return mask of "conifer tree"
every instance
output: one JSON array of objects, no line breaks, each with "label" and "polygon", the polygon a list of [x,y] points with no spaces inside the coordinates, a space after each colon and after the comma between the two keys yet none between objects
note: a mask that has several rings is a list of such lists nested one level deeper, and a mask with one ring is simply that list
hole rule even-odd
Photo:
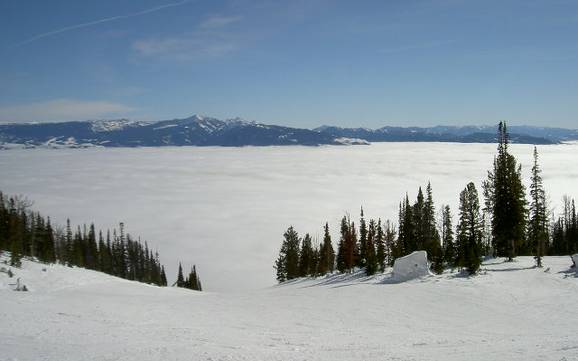
[{"label": "conifer tree", "polygon": [[436,227],[435,212],[431,183],[429,181],[426,188],[426,199],[424,204],[423,217],[423,225],[424,229],[423,233],[424,243],[424,247],[427,252],[431,262],[433,271],[439,274],[443,272],[444,258],[443,249],[442,251],[440,235]]},{"label": "conifer tree", "polygon": [[351,272],[353,271],[358,259],[359,255],[358,241],[356,228],[354,222],[350,222],[348,229],[348,239],[346,245],[347,245],[346,262],[348,271]]},{"label": "conifer tree", "polygon": [[167,284],[167,280],[165,271],[164,266],[161,266],[160,279],[160,285],[162,286],[166,286]]},{"label": "conifer tree", "polygon": [[484,194],[486,198],[486,207],[491,212],[493,247],[498,257],[506,257],[511,261],[524,248],[526,224],[526,209],[525,190],[521,178],[521,166],[517,164],[515,157],[509,153],[509,136],[505,122],[500,122],[498,132],[498,153],[494,161],[493,170],[488,172],[488,178],[484,183]]},{"label": "conifer tree", "polygon": [[299,256],[299,277],[305,277],[313,274],[314,272],[313,266],[314,260],[314,253],[312,245],[312,240],[308,232],[303,238],[301,245],[301,250]]},{"label": "conifer tree", "polygon": [[376,251],[374,243],[376,242],[377,231],[376,227],[377,227],[375,220],[371,219],[369,223],[369,226],[366,237],[366,263],[365,267],[367,275],[372,275],[376,273],[378,269],[378,260],[376,255]]},{"label": "conifer tree", "polygon": [[413,244],[410,251],[407,253],[410,253],[416,250],[425,250],[426,238],[425,240],[427,226],[424,221],[425,205],[424,199],[423,192],[421,187],[419,187],[416,201],[413,206],[412,212],[414,229],[413,236]]},{"label": "conifer tree", "polygon": [[283,237],[284,237],[278,257],[275,262],[275,266],[277,273],[277,280],[281,282],[299,277],[300,275],[300,240],[298,234],[291,225],[284,234]]},{"label": "conifer tree", "polygon": [[185,287],[186,284],[185,281],[184,277],[181,263],[179,263],[178,274],[176,284],[177,287]]},{"label": "conifer tree", "polygon": [[379,272],[384,272],[386,264],[386,259],[387,255],[386,248],[385,238],[382,226],[381,219],[379,219],[376,228],[376,234],[375,238],[376,248],[376,256],[377,268]]},{"label": "conifer tree", "polygon": [[319,274],[323,275],[329,272],[333,272],[335,265],[335,253],[332,244],[329,229],[327,221],[324,227],[324,236],[319,251],[319,259],[318,270]]},{"label": "conifer tree", "polygon": [[356,257],[356,267],[362,268],[367,265],[368,249],[367,244],[368,240],[367,239],[368,231],[366,222],[364,216],[363,207],[361,207],[360,214],[359,242],[358,251],[358,257]]},{"label": "conifer tree", "polygon": [[534,257],[538,267],[542,267],[542,258],[544,255],[546,247],[546,241],[548,236],[546,206],[546,199],[541,174],[541,170],[538,163],[538,154],[537,147],[534,147],[534,151],[533,155],[534,159],[534,163],[532,168],[532,172],[530,190],[530,196],[531,200],[530,207],[530,215],[528,231],[528,239],[533,248]]},{"label": "conifer tree", "polygon": [[341,221],[340,228],[340,240],[338,244],[338,250],[336,262],[336,266],[338,271],[342,273],[346,271],[347,267],[346,262],[346,244],[348,236],[348,225],[347,218],[344,216]]},{"label": "conifer tree", "polygon": [[481,249],[482,225],[478,195],[477,191],[474,184],[470,182],[460,194],[459,218],[459,222],[457,226],[458,254],[459,266],[464,267],[469,274],[475,274],[481,265]]},{"label": "conifer tree", "polygon": [[454,235],[452,223],[452,218],[451,211],[449,205],[446,205],[442,210],[442,235],[444,254],[444,259],[447,265],[453,268],[457,265],[456,258],[457,253],[456,248],[454,241]]},{"label": "conifer tree", "polygon": [[385,253],[386,265],[393,266],[394,261],[396,257],[393,257],[393,253],[395,248],[396,240],[396,236],[397,232],[393,223],[388,220],[385,222],[384,231]]}]

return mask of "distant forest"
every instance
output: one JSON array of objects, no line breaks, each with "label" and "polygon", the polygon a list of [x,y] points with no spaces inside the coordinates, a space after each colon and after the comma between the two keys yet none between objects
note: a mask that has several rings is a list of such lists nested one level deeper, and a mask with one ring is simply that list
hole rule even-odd
[{"label": "distant forest", "polygon": [[398,258],[419,250],[426,250],[433,273],[441,273],[445,268],[460,269],[474,275],[479,269],[484,256],[505,257],[510,261],[519,255],[534,256],[537,267],[542,267],[542,256],[547,255],[569,255],[578,251],[578,223],[574,198],[563,197],[563,213],[556,217],[547,207],[539,160],[538,150],[534,146],[534,162],[531,172],[530,186],[528,191],[522,183],[521,167],[514,156],[509,152],[509,136],[506,123],[502,121],[498,127],[498,149],[487,178],[482,184],[483,204],[474,182],[468,183],[459,195],[459,205],[457,223],[454,228],[452,212],[448,205],[441,206],[440,216],[436,217],[432,186],[428,183],[424,191],[420,186],[415,202],[411,203],[407,193],[399,205],[399,216],[397,225],[388,220],[365,219],[362,207],[358,225],[347,215],[342,218],[340,226],[340,238],[335,252],[327,223],[323,226],[324,236],[319,244],[315,244],[309,233],[301,237],[293,227],[289,227],[284,234],[279,254],[274,264],[278,281],[282,282],[299,277],[320,276],[337,271],[343,273],[352,272],[355,268],[364,269],[367,275],[382,272]]},{"label": "distant forest", "polygon": [[[21,267],[21,257],[28,257],[46,263],[59,263],[64,265],[81,267],[102,272],[125,279],[161,286],[167,286],[167,279],[164,266],[160,263],[158,253],[149,248],[147,243],[133,237],[124,231],[124,224],[120,222],[118,230],[96,231],[94,224],[75,227],[74,233],[69,219],[64,229],[55,230],[49,218],[31,210],[32,203],[25,198],[16,196],[7,197],[0,191],[0,254],[2,250],[10,252],[10,266]],[[201,282],[194,265],[186,279],[183,275],[182,267],[179,263],[179,272],[175,286],[201,291]]]}]

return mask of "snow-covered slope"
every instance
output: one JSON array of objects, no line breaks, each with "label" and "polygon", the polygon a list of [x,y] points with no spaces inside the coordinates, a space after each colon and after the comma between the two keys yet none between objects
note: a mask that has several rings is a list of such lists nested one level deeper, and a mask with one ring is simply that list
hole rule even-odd
[{"label": "snow-covered slope", "polygon": [[[23,269],[15,269],[15,278],[9,279],[5,273],[0,273],[0,360],[344,360],[576,360],[578,356],[578,331],[577,320],[578,278],[570,266],[570,257],[546,257],[544,269],[532,268],[532,258],[523,257],[510,264],[496,259],[485,263],[479,276],[468,278],[450,272],[404,283],[391,283],[389,274],[368,278],[360,274],[331,276],[310,280],[297,280],[263,290],[232,294],[202,293],[172,288],[160,288],[123,280],[90,271],[59,266],[45,266],[24,260]],[[30,292],[13,292],[9,285],[18,276]]]}]

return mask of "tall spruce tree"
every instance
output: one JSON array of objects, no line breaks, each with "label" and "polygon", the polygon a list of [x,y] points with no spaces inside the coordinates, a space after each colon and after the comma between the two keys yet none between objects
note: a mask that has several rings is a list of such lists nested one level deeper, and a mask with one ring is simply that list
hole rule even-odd
[{"label": "tall spruce tree", "polygon": [[275,262],[275,267],[277,274],[277,280],[281,282],[299,277],[300,275],[300,240],[298,234],[291,225],[284,234],[283,237],[284,237],[278,257]]},{"label": "tall spruce tree", "polygon": [[459,222],[457,226],[458,256],[459,266],[465,268],[469,274],[475,274],[481,265],[481,252],[482,222],[478,194],[474,184],[470,182],[460,194],[459,217]]},{"label": "tall spruce tree", "polygon": [[420,185],[418,192],[416,201],[413,206],[412,212],[414,229],[413,236],[413,244],[411,248],[412,249],[407,252],[410,253],[416,250],[425,250],[426,240],[426,232],[427,226],[425,223],[425,204],[423,192]]},{"label": "tall spruce tree", "polygon": [[311,236],[307,233],[303,238],[301,244],[301,248],[299,256],[299,277],[304,277],[315,274],[314,264],[315,262],[315,258],[314,251],[312,245],[312,241]]},{"label": "tall spruce tree", "polygon": [[319,255],[318,272],[322,275],[334,271],[335,263],[335,252],[331,240],[328,223],[326,222],[324,229],[324,235],[323,240],[320,246]]},{"label": "tall spruce tree", "polygon": [[375,274],[378,270],[378,259],[377,259],[375,246],[377,235],[377,225],[374,219],[370,219],[369,226],[367,234],[366,247],[366,263],[365,267],[367,275],[371,275]]},{"label": "tall spruce tree", "polygon": [[336,266],[338,271],[342,273],[346,271],[347,267],[346,260],[346,245],[348,237],[348,231],[349,233],[347,217],[346,219],[345,215],[341,220],[340,227],[340,239],[338,245],[338,250],[336,260]]},{"label": "tall spruce tree", "polygon": [[494,160],[493,170],[488,172],[488,178],[484,183],[484,194],[486,198],[486,207],[491,213],[493,247],[498,257],[506,257],[511,261],[519,252],[524,250],[525,242],[526,218],[526,206],[525,191],[521,176],[521,166],[517,164],[515,157],[509,153],[509,136],[505,122],[500,122],[498,129],[498,153]]},{"label": "tall spruce tree", "polygon": [[362,268],[367,265],[368,250],[367,243],[368,231],[366,221],[365,222],[363,207],[361,207],[360,214],[359,242],[358,249],[358,255],[356,258],[356,266]]},{"label": "tall spruce tree", "polygon": [[423,212],[423,230],[424,248],[427,252],[434,272],[439,274],[443,272],[444,260],[444,256],[441,244],[440,235],[436,227],[435,212],[435,204],[434,206],[432,187],[429,181],[426,188],[426,197]]},{"label": "tall spruce tree", "polygon": [[378,270],[380,272],[384,272],[386,266],[386,262],[387,254],[386,247],[385,238],[381,221],[379,218],[376,228],[375,245],[376,243],[376,258]]},{"label": "tall spruce tree", "polygon": [[176,282],[176,286],[179,287],[185,287],[186,285],[185,279],[184,278],[183,271],[181,263],[179,263],[177,280]]},{"label": "tall spruce tree", "polygon": [[442,210],[442,223],[441,225],[444,254],[444,259],[446,263],[449,267],[453,267],[457,266],[456,257],[457,259],[457,253],[456,246],[454,240],[454,233],[452,223],[452,216],[451,211],[449,205],[445,205]]},{"label": "tall spruce tree", "polygon": [[538,163],[538,154],[537,147],[534,147],[534,154],[533,152],[534,161],[531,178],[530,193],[531,202],[529,211],[530,217],[528,224],[528,240],[532,246],[535,260],[538,267],[542,267],[542,257],[545,255],[546,243],[548,237],[546,203],[546,197],[541,174],[541,170]]}]

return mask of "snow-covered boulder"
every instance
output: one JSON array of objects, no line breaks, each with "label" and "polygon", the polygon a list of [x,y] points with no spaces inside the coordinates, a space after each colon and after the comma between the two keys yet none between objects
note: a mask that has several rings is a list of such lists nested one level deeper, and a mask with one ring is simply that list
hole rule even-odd
[{"label": "snow-covered boulder", "polygon": [[396,259],[393,268],[393,272],[392,276],[395,281],[401,282],[430,275],[426,251],[414,251],[414,252],[406,256]]},{"label": "snow-covered boulder", "polygon": [[575,270],[578,274],[578,253],[573,255],[572,254],[572,259],[574,263],[575,269]]}]

